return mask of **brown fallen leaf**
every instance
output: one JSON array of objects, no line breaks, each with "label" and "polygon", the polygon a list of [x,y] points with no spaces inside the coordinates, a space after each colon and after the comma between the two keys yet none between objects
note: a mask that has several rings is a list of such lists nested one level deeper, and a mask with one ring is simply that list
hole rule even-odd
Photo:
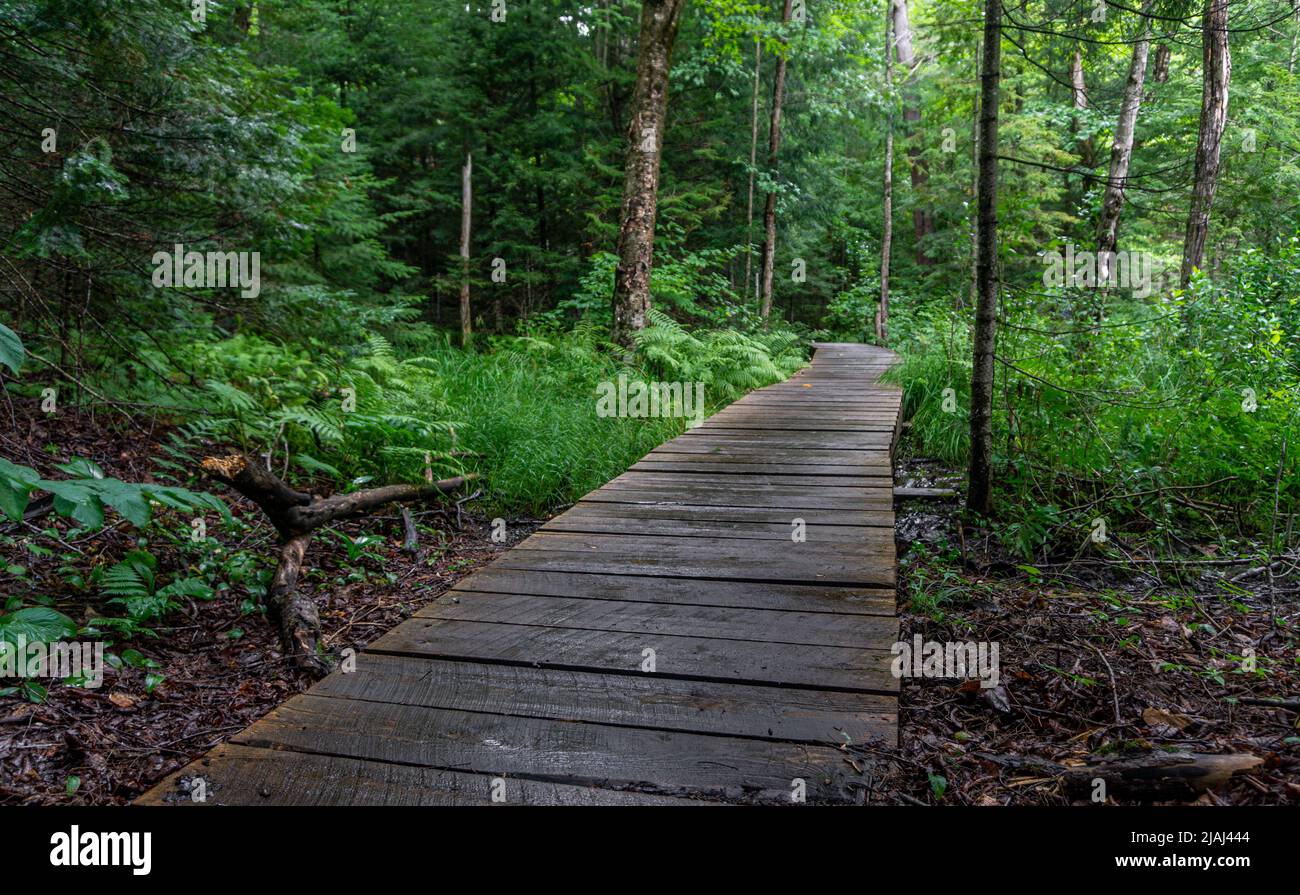
[{"label": "brown fallen leaf", "polygon": [[1000,685],[993,688],[985,688],[980,690],[980,697],[989,704],[992,708],[1001,713],[1010,714],[1012,711],[1008,696],[1004,687]]},{"label": "brown fallen leaf", "polygon": [[131,708],[135,706],[138,701],[138,698],[125,693],[117,692],[109,694],[109,699],[112,703],[120,708]]},{"label": "brown fallen leaf", "polygon": [[1152,728],[1164,727],[1173,729],[1181,732],[1193,723],[1193,719],[1185,715],[1153,707],[1148,707],[1143,711],[1142,716],[1145,723]]}]

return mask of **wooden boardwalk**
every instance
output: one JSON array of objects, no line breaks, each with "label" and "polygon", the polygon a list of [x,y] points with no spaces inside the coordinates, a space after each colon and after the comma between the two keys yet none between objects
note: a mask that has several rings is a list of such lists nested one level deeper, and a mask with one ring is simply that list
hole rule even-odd
[{"label": "wooden boardwalk", "polygon": [[787,381],[752,393],[649,455],[360,652],[354,673],[334,673],[142,796],[141,803],[191,803],[178,786],[181,777],[203,776],[209,804],[668,804],[699,801],[788,802],[802,779],[808,802],[853,803],[865,800],[870,768],[840,746],[897,741],[896,682],[889,672],[896,637],[891,455],[900,416],[900,391],[875,382],[895,356],[865,345],[822,344],[809,367]]}]

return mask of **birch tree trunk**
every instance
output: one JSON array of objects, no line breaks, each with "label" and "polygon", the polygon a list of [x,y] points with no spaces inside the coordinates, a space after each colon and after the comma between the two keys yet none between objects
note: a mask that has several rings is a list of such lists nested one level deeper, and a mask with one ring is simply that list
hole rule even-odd
[{"label": "birch tree trunk", "polygon": [[[1081,114],[1089,106],[1081,51],[1076,49],[1073,55],[1071,73],[1072,103],[1076,113],[1072,120],[1072,126],[1077,135],[1082,126]],[[1079,154],[1085,168],[1095,168],[1096,160],[1095,147],[1091,137],[1079,141]]]},{"label": "birch tree trunk", "polygon": [[1134,45],[1115,132],[1107,181],[1103,197],[1098,228],[1098,278],[1108,280],[1110,255],[1116,250],[1118,227],[1124,200],[1124,192],[1133,149],[1135,128],[1142,97],[1150,44],[1151,29],[1150,22],[1146,17],[1152,6],[1150,1],[1142,8],[1139,38]]},{"label": "birch tree trunk", "polygon": [[998,291],[997,251],[997,165],[1000,89],[1001,25],[1001,0],[985,0],[985,10],[979,154],[978,241],[977,266],[978,288],[971,387],[970,428],[970,459],[968,475],[967,510],[987,516],[992,510],[992,418]]},{"label": "birch tree trunk", "polygon": [[[773,273],[776,235],[776,193],[770,190],[766,195],[764,218],[765,235],[762,260],[762,292],[760,315],[765,322],[768,318],[772,308]],[[775,68],[773,97],[770,122],[768,163],[770,176],[775,177],[780,141],[780,123],[787,66],[788,42],[783,40],[783,49],[778,57]],[[784,0],[782,19],[783,28],[791,21],[793,0]]]},{"label": "birch tree trunk", "polygon": [[650,284],[660,162],[672,52],[686,0],[643,0],[640,26],[636,83],[634,88],[632,113],[628,124],[624,190],[621,211],[617,253],[619,258],[613,300],[613,341],[627,349],[633,346],[633,334],[646,326],[650,302]]},{"label": "birch tree trunk", "polygon": [[462,261],[460,296],[460,308],[461,343],[464,348],[469,345],[472,335],[472,324],[469,267],[472,214],[472,154],[467,153],[466,162],[462,169],[462,208],[460,254]]},{"label": "birch tree trunk", "polygon": [[1221,141],[1226,124],[1231,66],[1228,30],[1228,11],[1230,0],[1206,0],[1203,16],[1203,89],[1192,199],[1186,230],[1180,281],[1184,289],[1188,284],[1192,274],[1202,263],[1212,206],[1220,170]]}]

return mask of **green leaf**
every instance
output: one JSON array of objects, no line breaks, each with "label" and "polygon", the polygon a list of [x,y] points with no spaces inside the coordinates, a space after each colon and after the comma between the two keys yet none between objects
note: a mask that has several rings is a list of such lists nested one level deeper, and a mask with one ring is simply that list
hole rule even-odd
[{"label": "green leaf", "polygon": [[121,653],[121,660],[127,665],[133,668],[156,668],[160,667],[156,661],[148,658],[138,651],[132,648],[128,648]]},{"label": "green leaf", "polygon": [[214,595],[214,590],[201,579],[192,577],[174,581],[158,591],[157,596],[161,597],[170,598],[182,596],[191,597],[202,600],[211,600]]},{"label": "green leaf", "polygon": [[946,792],[948,782],[946,778],[940,775],[930,774],[928,776],[931,788],[936,800],[942,800]]},{"label": "green leaf", "polygon": [[0,323],[0,364],[7,365],[16,376],[19,372],[26,355],[25,349],[18,335],[11,329]]},{"label": "green leaf", "polygon": [[65,791],[68,796],[73,796],[77,791],[81,784],[81,777],[73,775],[67,778],[65,782]]},{"label": "green leaf", "polygon": [[104,479],[105,475],[102,469],[92,461],[77,457],[65,464],[58,464],[56,468],[67,473],[75,478],[86,479]]},{"label": "green leaf", "polygon": [[27,506],[30,492],[35,489],[39,476],[35,471],[27,467],[20,467],[0,457],[0,511],[14,521],[20,520]]},{"label": "green leaf", "polygon": [[85,484],[72,481],[51,481],[42,479],[37,483],[40,488],[54,494],[56,512],[64,516],[69,516],[88,529],[97,530],[103,527],[104,521],[103,505],[98,496]]},{"label": "green leaf", "polygon": [[137,528],[142,528],[148,524],[151,514],[150,506],[140,487],[113,480],[94,483],[94,489],[99,495],[102,501],[112,507]]},{"label": "green leaf", "polygon": [[29,643],[41,642],[46,643],[74,636],[77,632],[77,625],[71,618],[53,609],[38,606],[21,609],[0,617],[0,642],[15,643],[20,635]]}]

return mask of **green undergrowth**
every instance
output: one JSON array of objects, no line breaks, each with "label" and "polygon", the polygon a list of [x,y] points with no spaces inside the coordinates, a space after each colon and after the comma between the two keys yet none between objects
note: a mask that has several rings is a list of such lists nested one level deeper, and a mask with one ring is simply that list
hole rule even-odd
[{"label": "green undergrowth", "polygon": [[[1250,251],[1236,259],[1232,276],[1213,286],[1202,278],[1162,299],[1112,299],[1099,326],[1089,310],[1096,297],[1067,294],[1029,297],[1008,289],[1000,329],[993,419],[1000,517],[1011,526],[1006,538],[1026,559],[1061,533],[1069,543],[1101,519],[1167,545],[1183,531],[1218,539],[1226,545],[1284,539],[1300,503],[1300,424],[1300,238],[1281,241],[1273,254]],[[888,377],[902,386],[915,452],[963,468],[968,450],[972,312],[938,304],[898,310],[892,325],[903,361]]]}]

